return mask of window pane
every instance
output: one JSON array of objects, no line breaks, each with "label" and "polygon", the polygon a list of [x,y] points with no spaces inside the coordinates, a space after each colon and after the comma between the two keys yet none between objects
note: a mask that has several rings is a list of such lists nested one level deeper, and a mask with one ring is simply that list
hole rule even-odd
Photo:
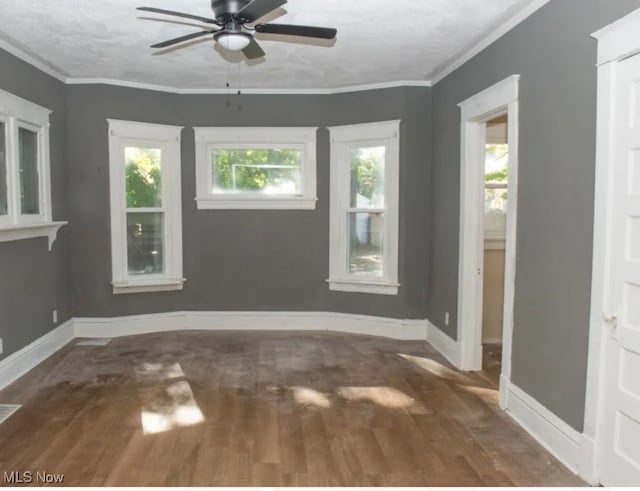
[{"label": "window pane", "polygon": [[159,274],[164,272],[164,213],[127,213],[127,247],[128,271],[130,275],[138,275]]},{"label": "window pane", "polygon": [[505,236],[506,230],[507,193],[507,189],[503,188],[498,188],[494,189],[488,188],[485,191],[485,216],[484,225],[486,236],[501,237]]},{"label": "window pane", "polygon": [[384,176],[386,147],[382,146],[380,147],[373,147],[352,149],[351,154],[351,207],[356,208],[384,208]]},{"label": "window pane", "polygon": [[349,273],[354,274],[363,274],[377,276],[383,276],[383,249],[384,215],[381,213],[348,213],[349,231]]},{"label": "window pane", "polygon": [[6,127],[5,123],[0,123],[0,215],[6,215],[8,212],[7,187],[7,179],[6,156],[6,148],[5,135]]},{"label": "window pane", "polygon": [[508,144],[487,144],[486,147],[485,174],[485,183],[508,183]]},{"label": "window pane", "polygon": [[508,177],[508,144],[487,144],[486,149],[485,172],[485,211],[484,228],[486,237],[504,237],[506,232],[507,193]]},{"label": "window pane", "polygon": [[153,148],[131,147],[125,147],[125,153],[126,175],[126,206],[130,208],[153,207],[158,207],[162,206],[161,172],[161,149]]},{"label": "window pane", "polygon": [[293,148],[284,148],[280,149],[211,149],[213,184],[213,192],[245,192],[289,195],[302,193],[301,170],[302,150]]},{"label": "window pane", "polygon": [[24,215],[36,215],[40,213],[39,204],[39,188],[38,165],[38,134],[24,128],[19,128],[19,141],[18,145],[21,200],[21,213]]}]

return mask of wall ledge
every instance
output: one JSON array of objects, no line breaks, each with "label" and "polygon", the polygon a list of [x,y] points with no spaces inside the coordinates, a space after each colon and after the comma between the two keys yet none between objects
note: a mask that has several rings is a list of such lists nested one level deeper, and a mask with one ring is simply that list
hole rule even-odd
[{"label": "wall ledge", "polygon": [[31,223],[25,224],[18,224],[4,225],[0,226],[0,242],[5,242],[14,241],[39,237],[48,237],[48,251],[51,252],[53,244],[57,238],[58,231],[63,226],[69,223],[65,221],[59,221],[57,222]]}]

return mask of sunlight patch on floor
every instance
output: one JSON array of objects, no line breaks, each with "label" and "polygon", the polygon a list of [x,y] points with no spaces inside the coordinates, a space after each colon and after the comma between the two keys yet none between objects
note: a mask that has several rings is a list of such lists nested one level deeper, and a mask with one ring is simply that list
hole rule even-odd
[{"label": "sunlight patch on floor", "polygon": [[138,389],[142,405],[141,418],[142,430],[145,435],[157,434],[181,427],[191,426],[205,421],[203,414],[196,402],[189,381],[176,379],[186,377],[179,363],[144,363],[136,369],[138,382],[161,382],[147,387],[143,386]]},{"label": "sunlight patch on floor", "polygon": [[399,390],[392,387],[384,386],[378,387],[342,387],[337,390],[337,394],[344,399],[351,401],[369,401],[384,407],[394,409],[401,409],[410,408],[417,404],[415,400]]},{"label": "sunlight patch on floor", "polygon": [[294,399],[298,404],[309,406],[309,405],[324,408],[331,408],[331,402],[327,395],[314,389],[306,387],[291,387],[290,390],[292,391]]},{"label": "sunlight patch on floor", "polygon": [[195,425],[206,421],[194,398],[190,385],[185,381],[178,381],[164,387],[155,387],[141,390],[141,397],[143,401],[143,406],[141,417],[143,431],[145,435],[154,434],[171,430],[175,428]]},{"label": "sunlight patch on floor", "polygon": [[499,398],[499,391],[494,389],[484,388],[475,386],[457,385],[462,389],[468,392],[477,396],[482,400],[487,403],[492,404],[498,404]]},{"label": "sunlight patch on floor", "polygon": [[185,375],[179,363],[154,363],[145,362],[141,366],[137,367],[136,372],[137,378],[140,380],[167,380],[185,377]]},{"label": "sunlight patch on floor", "polygon": [[427,358],[403,354],[399,353],[398,356],[418,367],[427,371],[439,377],[448,379],[465,384],[472,384],[473,380],[461,373],[449,368],[442,364],[434,360]]}]

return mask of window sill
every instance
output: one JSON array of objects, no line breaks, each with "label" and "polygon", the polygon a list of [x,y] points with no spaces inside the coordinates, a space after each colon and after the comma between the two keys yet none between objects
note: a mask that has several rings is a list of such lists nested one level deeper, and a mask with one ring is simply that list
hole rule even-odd
[{"label": "window sill", "polygon": [[65,221],[60,221],[56,222],[44,222],[21,224],[0,225],[0,242],[14,241],[39,237],[48,237],[48,251],[52,251],[52,246],[56,239],[59,229],[63,226],[69,223]]},{"label": "window sill", "polygon": [[315,210],[318,198],[294,197],[262,198],[227,198],[221,197],[219,198],[196,198],[197,204],[197,208],[201,210],[214,209],[219,209],[254,210]]},{"label": "window sill", "polygon": [[506,241],[504,237],[486,237],[484,240],[484,246],[485,250],[505,250],[506,246]]},{"label": "window sill", "polygon": [[364,293],[387,295],[398,295],[398,291],[400,284],[386,281],[373,281],[369,280],[365,281],[360,280],[360,281],[348,279],[349,280],[340,280],[330,279],[326,281],[329,283],[329,289],[333,291]]},{"label": "window sill", "polygon": [[124,294],[147,293],[154,292],[177,291],[182,290],[185,279],[178,279],[169,278],[165,279],[161,279],[132,281],[112,281],[113,290],[113,294]]}]

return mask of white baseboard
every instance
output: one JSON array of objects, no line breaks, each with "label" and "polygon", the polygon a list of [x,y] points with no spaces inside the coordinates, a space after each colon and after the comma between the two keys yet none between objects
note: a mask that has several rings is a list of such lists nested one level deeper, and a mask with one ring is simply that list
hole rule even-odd
[{"label": "white baseboard", "polygon": [[148,333],[185,330],[270,330],[329,331],[378,336],[403,340],[426,340],[426,322],[422,320],[407,320],[328,312],[207,312],[188,311],[108,318],[74,318],[76,336],[85,338],[102,337],[115,337]]},{"label": "white baseboard", "polygon": [[[72,319],[0,362],[0,389],[6,387],[77,337],[88,338],[116,337],[149,333],[186,330],[266,330],[329,331],[378,336],[403,340],[426,340],[456,367],[460,364],[459,344],[428,321],[422,320],[407,320],[328,312],[171,312],[154,314],[108,318],[78,318]],[[591,484],[597,484],[595,468],[595,446],[593,440],[575,430],[522,390],[503,377],[501,381],[500,402],[510,416],[566,466]]]},{"label": "white baseboard", "polygon": [[449,361],[456,367],[460,367],[460,351],[459,344],[430,322],[427,320],[427,341],[435,348]]},{"label": "white baseboard", "polygon": [[73,320],[69,320],[43,336],[39,338],[23,348],[9,356],[0,362],[0,390],[8,386],[73,340],[75,336]]},{"label": "white baseboard", "polygon": [[593,441],[570,426],[528,394],[513,384],[509,384],[507,391],[506,409],[507,413],[544,447],[573,472],[592,484],[596,478],[593,471],[593,462],[594,448]]}]

